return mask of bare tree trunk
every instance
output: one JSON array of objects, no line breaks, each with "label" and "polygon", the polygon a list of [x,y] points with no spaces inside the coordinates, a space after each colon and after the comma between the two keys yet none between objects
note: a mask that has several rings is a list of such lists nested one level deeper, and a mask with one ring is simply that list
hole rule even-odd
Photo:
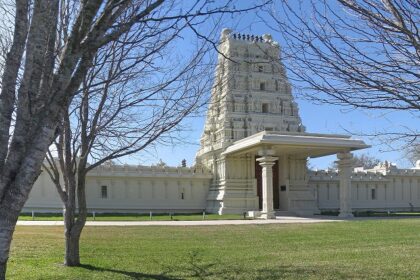
[{"label": "bare tree trunk", "polygon": [[1,280],[5,279],[6,269],[7,265],[7,261],[5,262],[1,262],[0,260],[0,278]]},{"label": "bare tree trunk", "polygon": [[16,12],[14,37],[12,46],[6,57],[5,63],[5,67],[2,79],[2,88],[0,96],[0,171],[2,171],[4,166],[4,159],[6,158],[8,150],[7,147],[9,143],[9,131],[14,109],[14,104],[16,100],[15,95],[18,73],[25,47],[25,42],[29,26],[28,12],[29,8],[29,1],[19,0],[21,1],[16,1]]},{"label": "bare tree trunk", "polygon": [[4,228],[2,224],[2,226],[0,229],[0,252],[2,252],[0,255],[0,280],[5,280],[6,274],[6,270],[9,253],[14,228],[8,227],[9,228]]},{"label": "bare tree trunk", "polygon": [[10,248],[15,227],[19,214],[19,209],[7,208],[7,212],[3,205],[0,208],[0,280],[5,280],[6,274],[7,260],[8,262]]},{"label": "bare tree trunk", "polygon": [[[75,223],[69,223],[65,222],[65,259],[64,264],[67,266],[80,266],[80,251],[79,247],[81,234],[84,227],[86,218],[79,217]],[[68,218],[64,218],[68,219],[75,213],[71,213]],[[66,211],[70,211],[67,208]]]},{"label": "bare tree trunk", "polygon": [[[80,266],[80,239],[82,231],[85,225],[87,215],[87,211],[85,189],[85,171],[80,172],[80,176],[77,180],[77,191],[70,195],[70,199],[65,205],[65,216],[64,214],[65,222],[65,260],[64,264],[67,266]],[[69,187],[73,189],[76,185],[74,174],[70,174],[69,178],[70,182]],[[74,196],[77,192],[77,199],[78,203],[77,208],[75,203]],[[76,216],[76,211],[78,210],[77,219]],[[82,165],[83,170],[85,165]]]},{"label": "bare tree trunk", "polygon": [[79,266],[80,264],[80,255],[79,248],[81,231],[77,229],[74,226],[70,229],[65,228],[65,265],[68,266]]},{"label": "bare tree trunk", "polygon": [[[73,201],[68,201],[65,205],[64,219],[65,231],[65,257],[64,264],[67,266],[76,266],[80,265],[79,242],[80,240],[81,230],[78,229],[76,220],[75,216],[76,208],[75,204],[73,199]],[[73,183],[71,187],[75,187]]]}]

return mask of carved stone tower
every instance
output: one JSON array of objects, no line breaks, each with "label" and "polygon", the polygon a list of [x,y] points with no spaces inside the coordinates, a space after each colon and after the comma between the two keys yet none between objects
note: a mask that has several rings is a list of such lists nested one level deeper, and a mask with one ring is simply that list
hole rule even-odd
[{"label": "carved stone tower", "polygon": [[[230,29],[224,29],[221,34],[218,59],[218,64],[216,68],[215,79],[203,134],[201,138],[201,146],[197,154],[197,163],[204,165],[213,172],[214,178],[208,199],[208,210],[212,212],[226,213],[255,208],[258,198],[255,193],[254,156],[245,157],[240,159],[230,159],[223,156],[224,150],[234,142],[262,131],[269,131],[303,133],[306,129],[301,123],[297,105],[294,101],[291,92],[291,87],[287,79],[284,67],[280,60],[280,45],[272,39],[271,35],[266,34],[259,36],[232,33]],[[235,168],[238,164],[242,166],[246,164],[247,168]]]},{"label": "carved stone tower", "polygon": [[286,78],[284,67],[279,59],[280,53],[280,48],[278,43],[272,40],[271,35],[256,36],[252,35],[232,34],[229,29],[224,29],[221,36],[220,51],[215,77],[215,82],[209,107],[204,132],[201,139],[201,147],[198,153],[199,156],[212,149],[216,150],[224,148],[233,142],[261,131],[304,131],[298,111],[297,105],[294,101],[291,92],[291,87]]}]

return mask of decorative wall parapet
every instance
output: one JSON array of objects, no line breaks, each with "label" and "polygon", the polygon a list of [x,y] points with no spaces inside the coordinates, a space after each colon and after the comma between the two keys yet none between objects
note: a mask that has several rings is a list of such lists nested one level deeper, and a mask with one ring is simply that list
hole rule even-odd
[{"label": "decorative wall parapet", "polygon": [[[311,170],[310,172],[309,170],[309,180],[312,181],[338,181],[339,179],[339,172],[336,170],[327,170],[315,171]],[[381,180],[387,180],[383,175],[379,173],[367,172],[352,172],[351,175],[351,179],[354,180],[372,180],[376,181]]]},{"label": "decorative wall parapet", "polygon": [[387,161],[380,163],[376,166],[371,169],[364,170],[363,168],[358,168],[358,170],[370,172],[380,173],[384,175],[406,176],[420,176],[420,167],[416,165],[415,167],[411,168],[406,168],[400,169],[394,164]]},{"label": "decorative wall parapet", "polygon": [[399,169],[395,171],[391,171],[387,173],[387,175],[404,176],[420,176],[420,169]]},{"label": "decorative wall parapet", "polygon": [[[387,181],[390,177],[399,176],[416,177],[420,177],[420,169],[415,168],[407,169],[399,169],[396,165],[385,162],[383,162],[371,169],[355,168],[351,175],[352,180],[367,181]],[[335,169],[330,169],[326,170],[312,170],[308,171],[309,176],[309,180],[316,181],[335,181],[339,180],[339,171]]]},{"label": "decorative wall parapet", "polygon": [[222,40],[231,39],[239,41],[244,41],[258,43],[263,43],[274,44],[278,45],[278,43],[274,41],[273,40],[271,35],[269,34],[263,34],[262,36],[250,34],[236,33],[232,32],[232,30],[227,28],[226,28],[222,30],[221,37]]},{"label": "decorative wall parapet", "polygon": [[211,178],[212,176],[211,172],[204,167],[199,165],[190,167],[181,167],[159,166],[129,165],[125,164],[125,165],[106,164],[98,167],[88,173],[88,176],[110,176],[151,177],[188,177],[207,178]]}]

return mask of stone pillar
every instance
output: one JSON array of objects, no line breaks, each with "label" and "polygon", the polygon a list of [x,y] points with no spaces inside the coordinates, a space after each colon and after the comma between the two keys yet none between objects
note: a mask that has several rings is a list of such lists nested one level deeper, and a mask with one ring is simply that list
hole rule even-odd
[{"label": "stone pillar", "polygon": [[338,165],[340,182],[339,188],[340,196],[340,210],[339,217],[348,218],[353,217],[351,205],[351,178],[353,159],[353,155],[349,152],[337,153],[338,162],[337,160]]},{"label": "stone pillar", "polygon": [[263,206],[262,212],[260,217],[264,219],[274,219],[275,215],[273,207],[273,172],[272,168],[278,158],[271,156],[264,156],[257,159],[262,167],[262,198]]}]

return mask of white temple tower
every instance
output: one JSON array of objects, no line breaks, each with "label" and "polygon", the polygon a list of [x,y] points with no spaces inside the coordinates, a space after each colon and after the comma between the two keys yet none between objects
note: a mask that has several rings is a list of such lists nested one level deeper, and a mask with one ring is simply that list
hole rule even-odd
[{"label": "white temple tower", "polygon": [[[234,142],[263,131],[278,131],[302,133],[305,129],[300,120],[297,104],[293,99],[291,92],[291,87],[287,79],[284,67],[280,60],[280,45],[272,39],[271,35],[265,34],[261,36],[237,34],[228,29],[224,29],[221,35],[218,59],[215,76],[215,80],[204,130],[201,139],[201,146],[197,154],[197,162],[209,168],[215,175],[208,199],[208,211],[222,213],[237,213],[243,211],[258,209],[258,196],[255,185],[255,155],[250,154],[236,158],[227,158],[222,155],[223,151]],[[306,160],[301,161],[302,172],[306,172]]]},{"label": "white temple tower", "polygon": [[271,35],[265,34],[261,36],[234,34],[228,29],[223,29],[219,49],[221,53],[218,57],[218,63],[215,75],[215,80],[203,135],[201,139],[201,147],[197,155],[201,156],[210,150],[218,150],[225,147],[233,142],[261,131],[282,131],[303,132],[304,128],[301,123],[297,105],[294,101],[291,92],[291,87],[287,79],[284,67],[280,60],[280,48],[278,43],[272,40]]}]

